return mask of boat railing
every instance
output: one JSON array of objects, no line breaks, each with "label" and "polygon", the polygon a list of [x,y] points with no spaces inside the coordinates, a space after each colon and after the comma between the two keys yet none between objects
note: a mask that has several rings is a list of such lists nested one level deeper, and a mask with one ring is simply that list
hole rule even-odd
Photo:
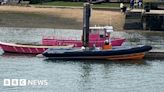
[{"label": "boat railing", "polygon": [[70,37],[58,36],[43,36],[42,40],[54,40],[58,39],[63,40],[79,40],[76,38]]}]

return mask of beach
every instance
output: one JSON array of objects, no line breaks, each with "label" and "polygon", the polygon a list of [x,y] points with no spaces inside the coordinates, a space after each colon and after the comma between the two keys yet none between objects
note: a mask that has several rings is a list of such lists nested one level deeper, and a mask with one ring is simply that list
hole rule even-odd
[{"label": "beach", "polygon": [[[81,8],[52,8],[48,7],[44,8],[40,7],[35,7],[13,6],[0,6],[0,26],[3,27],[16,27],[35,28],[49,28],[68,29],[82,29],[83,9]],[[124,30],[123,29],[124,19],[124,15],[119,12],[120,11],[106,10],[98,10],[92,9],[91,21],[90,26],[100,25],[101,26],[105,26],[110,25],[114,26],[115,30],[120,31]]]}]

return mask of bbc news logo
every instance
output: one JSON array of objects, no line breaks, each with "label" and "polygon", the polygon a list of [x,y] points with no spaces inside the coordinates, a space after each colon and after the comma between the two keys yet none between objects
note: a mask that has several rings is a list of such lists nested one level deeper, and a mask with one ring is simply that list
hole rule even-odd
[{"label": "bbc news logo", "polygon": [[47,86],[48,85],[48,81],[46,80],[34,80],[20,79],[4,79],[3,85],[6,86]]}]

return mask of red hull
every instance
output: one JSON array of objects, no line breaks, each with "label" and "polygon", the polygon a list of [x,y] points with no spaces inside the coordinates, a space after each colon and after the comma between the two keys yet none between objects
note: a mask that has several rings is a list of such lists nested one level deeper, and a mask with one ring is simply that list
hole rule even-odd
[{"label": "red hull", "polygon": [[42,53],[49,48],[69,48],[74,46],[69,45],[71,46],[40,46],[26,45],[21,45],[9,43],[0,42],[0,45],[4,52],[17,53],[32,54],[41,54]]}]

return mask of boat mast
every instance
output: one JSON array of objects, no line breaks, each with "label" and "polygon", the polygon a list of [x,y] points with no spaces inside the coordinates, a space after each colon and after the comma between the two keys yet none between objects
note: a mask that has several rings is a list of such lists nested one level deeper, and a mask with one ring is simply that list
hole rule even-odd
[{"label": "boat mast", "polygon": [[89,33],[90,19],[91,11],[90,7],[90,3],[84,3],[83,14],[83,35],[82,39],[83,45],[84,47],[88,47],[89,39]]}]

